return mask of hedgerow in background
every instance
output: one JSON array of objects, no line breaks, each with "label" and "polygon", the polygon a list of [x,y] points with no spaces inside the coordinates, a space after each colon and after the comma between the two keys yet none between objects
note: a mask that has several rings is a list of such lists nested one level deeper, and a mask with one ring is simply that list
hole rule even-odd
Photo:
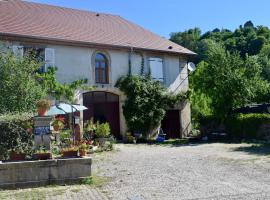
[{"label": "hedgerow in background", "polygon": [[270,115],[268,114],[255,114],[251,113],[253,114],[241,114],[233,115],[229,117],[225,120],[225,123],[226,129],[232,138],[239,139],[263,139],[264,135],[259,135],[259,133],[261,126],[265,124],[270,123]]},{"label": "hedgerow in background", "polygon": [[161,85],[161,83],[157,81],[153,80],[150,77],[135,75],[133,76],[127,76],[121,77],[118,81],[116,85],[120,90],[124,92],[127,98],[123,107],[123,113],[125,117],[129,130],[133,132],[141,132],[147,139],[150,135],[152,130],[159,126],[161,122],[165,115],[166,109],[172,106],[177,102],[185,98],[185,94],[173,95],[167,92],[165,87]]}]

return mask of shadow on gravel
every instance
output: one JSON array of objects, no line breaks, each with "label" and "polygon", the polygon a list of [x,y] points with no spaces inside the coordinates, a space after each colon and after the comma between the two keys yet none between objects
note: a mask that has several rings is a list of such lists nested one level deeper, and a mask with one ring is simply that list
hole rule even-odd
[{"label": "shadow on gravel", "polygon": [[148,140],[149,141],[142,140],[137,141],[137,144],[156,145],[160,146],[175,147],[179,147],[192,146],[196,146],[204,144],[207,144],[207,142],[203,142],[202,140],[197,139],[191,140],[187,138],[183,139],[172,139],[166,140],[163,142],[159,142],[152,140],[154,141]]},{"label": "shadow on gravel", "polygon": [[263,156],[268,155],[270,156],[270,144],[268,143],[257,143],[259,144],[255,144],[248,146],[242,147],[238,147],[232,150],[236,151],[240,151],[245,152],[250,154],[261,155]]}]

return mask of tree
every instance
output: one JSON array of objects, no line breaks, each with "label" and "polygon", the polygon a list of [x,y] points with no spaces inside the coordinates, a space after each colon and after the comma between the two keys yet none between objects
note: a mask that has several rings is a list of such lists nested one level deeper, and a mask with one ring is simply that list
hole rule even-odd
[{"label": "tree", "polygon": [[179,32],[171,33],[170,38],[170,40],[183,46],[187,48],[196,52],[197,50],[197,43],[200,39],[201,35],[201,30],[198,28],[193,28],[195,29],[190,29],[186,31],[182,32]]},{"label": "tree", "polygon": [[153,80],[149,77],[141,76],[124,76],[117,81],[116,87],[117,87],[126,94],[127,98],[123,107],[123,113],[125,117],[129,130],[133,132],[141,132],[147,139],[154,134],[153,130],[159,126],[161,122],[165,115],[166,110],[175,103],[185,97],[181,94],[177,95],[168,94],[166,90],[158,81]]},{"label": "tree", "polygon": [[247,21],[243,26],[241,25],[240,27],[233,31],[226,29],[221,29],[216,28],[211,31],[207,31],[206,33],[202,34],[199,28],[190,29],[186,31],[182,32],[176,32],[171,34],[170,40],[192,50],[197,53],[198,53],[199,57],[197,57],[198,61],[197,59],[196,63],[204,59],[199,55],[204,51],[201,48],[201,42],[204,40],[212,40],[223,45],[226,49],[232,53],[238,51],[243,59],[248,55],[256,55],[260,52],[262,48],[270,42],[270,29],[264,26],[259,26],[255,27],[251,21]]},{"label": "tree", "polygon": [[248,103],[255,102],[263,95],[264,95],[268,92],[269,84],[260,77],[262,69],[256,57],[248,57],[244,60],[236,53],[231,53],[225,50],[223,46],[217,43],[213,43],[206,53],[208,56],[206,60],[199,63],[197,67],[197,72],[191,77],[194,90],[200,95],[202,93],[211,99],[209,102],[214,115],[222,120],[235,108],[242,106]]},{"label": "tree", "polygon": [[25,112],[34,111],[35,107],[35,103],[40,99],[45,97],[46,93],[42,87],[39,83],[36,78],[36,71],[40,68],[40,64],[33,59],[29,57],[20,58],[16,56],[9,52],[5,53],[1,52],[0,55],[0,102],[0,114],[8,112]]},{"label": "tree", "polygon": [[85,89],[89,90],[93,88],[92,87],[88,87],[83,84],[87,83],[87,79],[82,79],[76,80],[71,83],[63,83],[63,84],[58,81],[57,82],[56,74],[57,68],[49,68],[47,72],[45,73],[37,73],[37,78],[43,89],[49,95],[53,97],[57,100],[59,100],[62,98],[70,102],[74,102],[74,95],[76,90],[79,89]]}]

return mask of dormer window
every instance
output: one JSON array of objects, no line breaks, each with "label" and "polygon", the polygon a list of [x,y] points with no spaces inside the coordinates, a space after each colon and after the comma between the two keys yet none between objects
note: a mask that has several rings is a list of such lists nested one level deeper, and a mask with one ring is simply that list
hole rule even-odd
[{"label": "dormer window", "polygon": [[96,83],[105,84],[109,83],[109,80],[108,75],[109,77],[108,68],[108,61],[105,55],[101,53],[97,53],[95,56],[95,81]]}]

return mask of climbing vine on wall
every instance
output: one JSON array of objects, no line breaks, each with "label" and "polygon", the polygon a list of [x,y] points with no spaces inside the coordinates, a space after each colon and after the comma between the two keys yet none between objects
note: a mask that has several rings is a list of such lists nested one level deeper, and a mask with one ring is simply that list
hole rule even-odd
[{"label": "climbing vine on wall", "polygon": [[167,92],[166,88],[159,82],[152,79],[146,76],[132,75],[134,76],[125,76],[120,78],[117,82],[116,87],[117,87],[126,94],[127,98],[123,107],[123,111],[129,130],[133,132],[141,132],[147,139],[152,135],[149,135],[155,127],[156,127],[160,124],[165,115],[166,109],[173,106],[176,103],[186,98],[186,96],[181,93],[177,95],[172,94]]}]

